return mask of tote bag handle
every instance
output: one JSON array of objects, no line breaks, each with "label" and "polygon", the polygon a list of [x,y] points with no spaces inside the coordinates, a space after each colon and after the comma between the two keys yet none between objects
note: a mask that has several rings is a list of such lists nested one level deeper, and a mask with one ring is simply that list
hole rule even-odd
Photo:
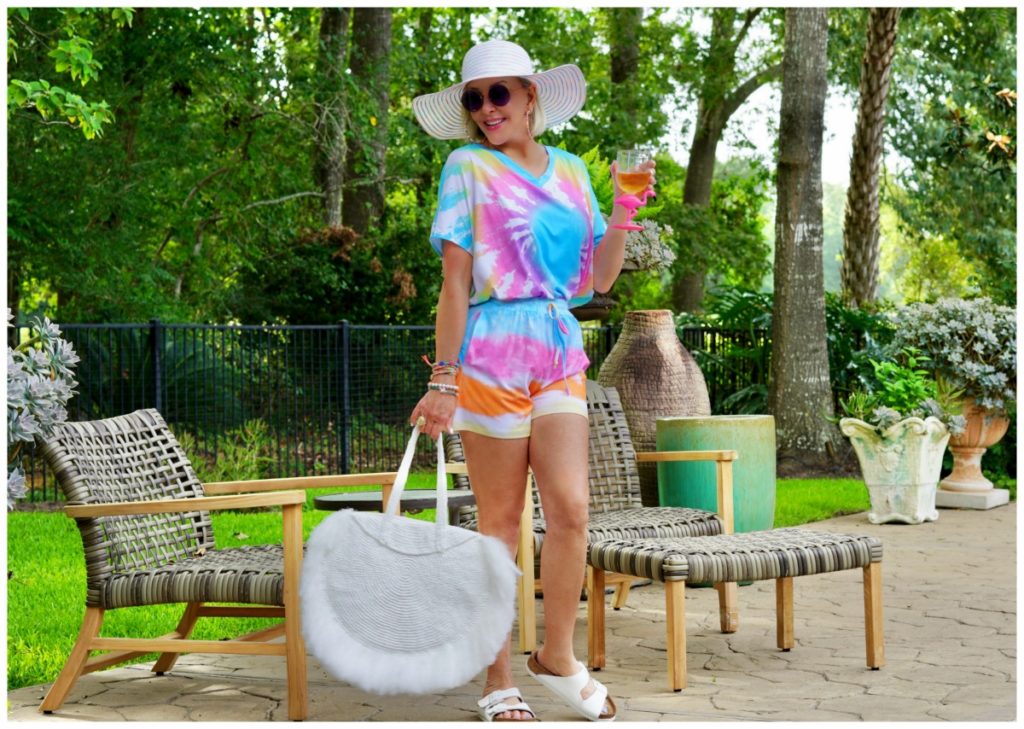
[{"label": "tote bag handle", "polygon": [[[401,496],[408,480],[417,442],[421,431],[418,423],[414,427],[401,462],[385,511],[389,515],[398,516],[400,511]],[[444,465],[444,459],[442,437],[438,436],[436,450],[437,459],[436,478],[436,523],[440,526],[448,525],[448,511],[447,480]]]}]

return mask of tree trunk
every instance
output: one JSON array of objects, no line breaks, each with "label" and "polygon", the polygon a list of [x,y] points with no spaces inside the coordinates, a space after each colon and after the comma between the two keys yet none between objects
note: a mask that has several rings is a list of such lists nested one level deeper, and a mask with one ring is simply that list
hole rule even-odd
[{"label": "tree trunk", "polygon": [[390,54],[392,11],[388,8],[360,8],[353,10],[352,47],[349,65],[354,86],[363,94],[366,101],[355,110],[360,128],[350,130],[350,143],[345,170],[345,191],[342,208],[343,223],[360,234],[365,234],[370,221],[380,216],[384,208],[384,186],[390,70],[389,60]]},{"label": "tree trunk", "polygon": [[[136,165],[137,160],[136,139],[145,91],[143,67],[149,62],[146,36],[148,32],[146,7],[138,7],[131,25],[126,25],[120,29],[122,64],[122,95],[113,110],[116,128],[120,138],[123,157],[115,167],[123,190],[132,188],[133,176],[137,174]],[[109,214],[101,223],[107,231],[114,231],[120,228],[124,221],[123,211],[127,201],[124,197],[112,204]],[[67,315],[58,309],[58,314]]]},{"label": "tree trunk", "polygon": [[[683,204],[704,207],[709,206],[714,173],[716,149],[724,129],[724,122],[721,117],[722,106],[714,105],[710,113],[705,110],[705,102],[701,100],[698,104],[698,123],[691,146],[683,195]],[[673,302],[677,311],[697,312],[701,309],[704,293],[704,281],[705,271],[700,267],[693,271],[685,272],[673,281]]]},{"label": "tree trunk", "polygon": [[126,95],[125,103],[117,108],[115,113],[122,138],[124,156],[122,178],[126,180],[136,161],[136,137],[144,92],[142,77],[143,67],[148,61],[147,43],[146,8],[140,7],[135,10],[132,24],[123,28],[124,36],[123,49],[124,65],[122,80]]},{"label": "tree trunk", "polygon": [[610,59],[610,79],[613,85],[612,99],[615,99],[616,112],[623,121],[622,128],[630,132],[623,140],[624,146],[632,146],[641,141],[637,136],[637,108],[636,85],[633,80],[638,70],[639,54],[639,38],[643,12],[641,7],[608,8]]},{"label": "tree trunk", "polygon": [[861,307],[873,303],[877,295],[879,244],[879,171],[882,157],[885,110],[899,17],[901,8],[870,8],[866,46],[862,62],[859,90],[859,108],[855,132],[843,232],[844,236],[842,273],[842,290],[847,302]]},{"label": "tree trunk", "polygon": [[[434,172],[432,168],[432,149],[427,145],[420,145],[419,150],[420,154],[416,182],[414,186],[417,202],[422,206],[434,204],[436,192],[434,188]],[[421,8],[416,29],[413,37],[414,47],[424,58],[431,48],[434,19],[434,8]],[[416,90],[414,96],[419,96],[435,91],[426,68],[420,64],[416,80]]]},{"label": "tree trunk", "polygon": [[313,173],[315,183],[324,194],[323,202],[324,206],[323,217],[325,225],[333,227],[340,226],[342,221],[341,205],[343,176],[345,160],[345,117],[346,113],[343,84],[345,72],[349,17],[349,10],[342,8],[323,8],[321,12],[317,66],[317,89],[314,99],[315,118],[314,125],[315,148],[314,152]]},{"label": "tree trunk", "polygon": [[[688,162],[683,204],[706,207],[710,201],[717,145],[731,116],[755,90],[779,75],[782,67],[778,64],[760,69],[752,76],[741,82],[736,76],[737,51],[761,9],[747,9],[742,16],[743,24],[737,28],[735,24],[738,10],[728,8],[715,8],[713,12],[709,50],[703,62],[703,76],[705,80],[699,91],[697,119]],[[697,270],[686,272],[673,282],[673,306],[678,311],[699,312],[704,295],[704,272],[702,265]]]},{"label": "tree trunk", "polygon": [[769,404],[776,423],[780,471],[791,467],[821,469],[832,464],[841,439],[836,428],[825,419],[833,415],[827,347],[822,252],[823,241],[821,163],[824,105],[827,88],[827,11],[822,8],[791,8],[786,11],[777,188],[776,245],[774,273],[774,299]]},{"label": "tree trunk", "polygon": [[[120,33],[123,64],[121,79],[124,97],[114,111],[116,126],[122,142],[123,158],[118,167],[122,190],[130,190],[138,180],[139,173],[136,164],[138,160],[137,138],[146,90],[145,85],[146,68],[151,61],[149,47],[149,35],[151,31],[146,23],[149,16],[146,7],[136,7],[131,24],[123,26]],[[131,204],[127,197],[121,197],[112,207],[109,215],[102,224],[112,237],[116,237],[125,220],[125,211]],[[67,322],[73,315],[69,308],[77,293],[73,290],[58,292],[56,313]],[[184,270],[179,274],[175,288],[176,298],[180,290]]]}]

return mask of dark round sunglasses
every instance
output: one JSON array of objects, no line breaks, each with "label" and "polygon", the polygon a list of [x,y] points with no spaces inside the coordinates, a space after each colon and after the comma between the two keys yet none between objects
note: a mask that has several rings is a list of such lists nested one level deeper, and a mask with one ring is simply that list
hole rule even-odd
[{"label": "dark round sunglasses", "polygon": [[[494,106],[502,107],[509,103],[512,91],[502,83],[495,83],[487,90],[487,97]],[[480,111],[484,103],[484,96],[479,90],[468,88],[463,93],[461,99],[462,104],[467,111],[472,112]]]}]

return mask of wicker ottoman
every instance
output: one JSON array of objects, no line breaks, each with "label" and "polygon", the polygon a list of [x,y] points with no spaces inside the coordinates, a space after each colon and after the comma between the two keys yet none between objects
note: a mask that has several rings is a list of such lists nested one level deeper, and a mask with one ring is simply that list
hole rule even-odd
[{"label": "wicker ottoman", "polygon": [[765,531],[702,537],[611,540],[591,543],[588,553],[588,647],[590,667],[596,670],[604,666],[604,573],[608,571],[661,581],[665,584],[669,684],[677,692],[686,686],[686,652],[684,590],[686,584],[727,583],[772,579],[776,580],[777,642],[780,649],[787,651],[793,647],[792,581],[794,577],[859,568],[863,569],[867,665],[875,670],[884,665],[882,618],[881,568],[882,546],[878,538],[821,532],[802,529],[775,529]]}]

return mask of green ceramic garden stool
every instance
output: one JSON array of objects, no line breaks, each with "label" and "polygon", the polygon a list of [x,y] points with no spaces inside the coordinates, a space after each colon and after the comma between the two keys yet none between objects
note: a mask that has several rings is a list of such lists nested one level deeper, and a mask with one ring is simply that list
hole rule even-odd
[{"label": "green ceramic garden stool", "polygon": [[[733,465],[735,533],[770,530],[774,522],[776,485],[775,419],[769,415],[711,415],[713,416],[659,417],[656,424],[657,451],[694,450],[735,450],[739,455]],[[716,477],[714,464],[701,462],[658,463],[658,487],[661,506],[680,506],[711,511],[716,511]]]}]

